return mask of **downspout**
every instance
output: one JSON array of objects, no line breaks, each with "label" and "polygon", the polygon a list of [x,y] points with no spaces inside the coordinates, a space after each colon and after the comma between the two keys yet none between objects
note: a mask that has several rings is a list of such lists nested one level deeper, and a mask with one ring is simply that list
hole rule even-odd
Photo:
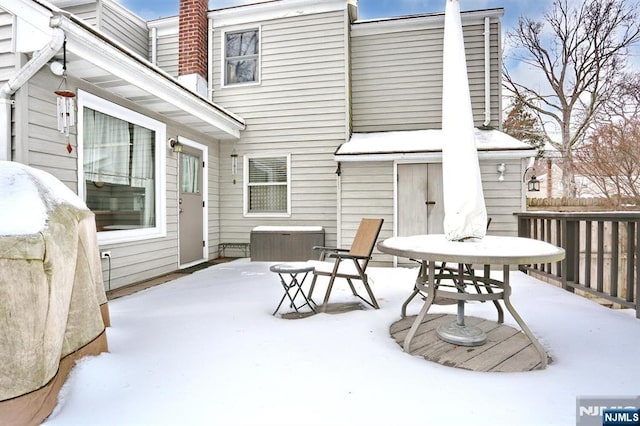
[{"label": "downspout", "polygon": [[152,27],[151,30],[151,62],[152,64],[157,66],[157,27]]},{"label": "downspout", "polygon": [[6,82],[0,88],[0,122],[4,127],[4,131],[0,131],[0,160],[11,161],[11,117],[12,95],[34,76],[41,68],[47,64],[62,47],[65,37],[64,31],[58,28],[59,20],[55,17],[51,19],[50,25],[53,29],[52,37],[45,47],[33,54],[31,59],[18,71],[16,75]]},{"label": "downspout", "polygon": [[490,18],[485,16],[484,21],[484,74],[485,80],[484,84],[485,92],[485,106],[483,127],[488,127],[491,122],[491,91],[490,84],[491,80],[490,75]]}]

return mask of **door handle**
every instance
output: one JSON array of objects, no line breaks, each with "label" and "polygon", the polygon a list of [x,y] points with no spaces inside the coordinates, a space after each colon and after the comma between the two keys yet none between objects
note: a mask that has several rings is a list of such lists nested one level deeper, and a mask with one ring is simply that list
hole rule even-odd
[{"label": "door handle", "polygon": [[434,205],[437,203],[434,201],[426,201],[425,204],[428,205]]}]

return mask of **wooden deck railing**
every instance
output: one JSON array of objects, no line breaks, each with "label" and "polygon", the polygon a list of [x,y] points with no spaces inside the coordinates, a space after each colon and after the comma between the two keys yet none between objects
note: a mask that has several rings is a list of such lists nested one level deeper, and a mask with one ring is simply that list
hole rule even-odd
[{"label": "wooden deck railing", "polygon": [[565,290],[573,292],[577,289],[636,311],[636,317],[640,319],[640,307],[638,303],[638,295],[640,291],[640,254],[640,212],[517,212],[519,236],[542,240],[566,249],[566,256],[563,261],[552,264],[522,265],[521,269],[527,271],[532,270],[550,278],[559,281]]}]

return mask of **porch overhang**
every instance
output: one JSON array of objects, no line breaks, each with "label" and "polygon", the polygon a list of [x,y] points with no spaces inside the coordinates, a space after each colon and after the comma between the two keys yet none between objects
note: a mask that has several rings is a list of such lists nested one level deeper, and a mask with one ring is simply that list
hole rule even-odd
[{"label": "porch overhang", "polygon": [[[367,133],[354,133],[348,142],[339,146],[334,155],[335,161],[344,162],[397,161],[438,162],[442,160],[442,147],[445,142],[440,129],[381,132]],[[483,130],[476,128],[474,133],[479,159],[518,159],[536,157],[537,151],[532,146],[497,130]]]},{"label": "porch overhang", "polygon": [[[113,95],[140,106],[189,128],[207,135],[213,139],[226,140],[237,140],[245,126],[244,120],[183,86],[178,80],[137,54],[98,32],[74,16],[46,2],[39,0],[9,0],[8,11],[24,21],[38,15],[41,23],[45,18],[50,26],[63,29],[66,39],[67,61],[68,75],[70,79],[80,79]],[[41,27],[40,38],[45,39],[51,34],[49,29]],[[29,11],[29,16],[20,16],[25,10]]]}]

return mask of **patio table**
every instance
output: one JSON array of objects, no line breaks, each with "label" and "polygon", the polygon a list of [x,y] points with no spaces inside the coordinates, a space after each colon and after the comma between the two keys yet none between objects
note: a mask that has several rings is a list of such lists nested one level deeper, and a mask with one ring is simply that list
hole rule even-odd
[{"label": "patio table", "polygon": [[[284,294],[273,314],[274,315],[277,313],[285,299],[288,297],[290,301],[290,305],[297,313],[301,307],[308,306],[314,312],[316,312],[313,301],[308,298],[303,289],[302,286],[309,272],[314,270],[313,264],[306,262],[291,262],[275,264],[270,266],[270,271],[278,274],[284,290]],[[299,294],[305,302],[297,305],[295,301]],[[304,274],[301,280],[297,279],[299,274]],[[293,291],[293,297],[291,294]]]},{"label": "patio table", "polygon": [[[518,237],[496,236],[487,236],[483,238],[463,241],[448,241],[442,234],[431,234],[402,237],[392,237],[381,242],[376,246],[381,252],[407,258],[416,259],[421,262],[420,272],[415,282],[414,290],[402,307],[404,316],[407,303],[420,292],[427,294],[424,303],[403,343],[404,351],[409,352],[412,339],[436,297],[457,300],[458,309],[456,322],[438,328],[437,333],[439,338],[450,343],[468,346],[483,344],[486,340],[486,336],[480,328],[464,325],[464,312],[465,300],[493,301],[498,310],[498,322],[502,322],[502,311],[498,302],[502,300],[507,309],[540,354],[543,369],[547,364],[547,353],[517,312],[510,301],[511,288],[509,281],[510,265],[548,263],[562,260],[566,254],[563,249],[542,241]],[[502,280],[490,278],[491,265],[502,267]],[[483,265],[483,275],[477,275],[472,265]],[[457,269],[445,267],[444,263],[457,264]],[[475,292],[468,291],[475,288]]]}]

